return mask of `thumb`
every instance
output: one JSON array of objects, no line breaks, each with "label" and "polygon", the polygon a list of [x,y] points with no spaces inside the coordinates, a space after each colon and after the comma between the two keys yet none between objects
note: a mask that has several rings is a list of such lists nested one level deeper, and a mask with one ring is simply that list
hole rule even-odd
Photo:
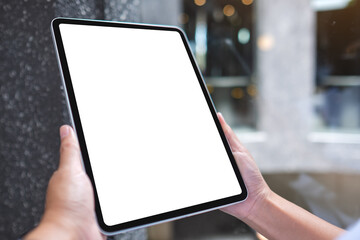
[{"label": "thumb", "polygon": [[69,126],[68,125],[64,125],[60,127],[60,136],[61,140],[60,151],[60,155],[59,170],[64,169],[81,170],[82,168],[81,160],[81,156],[78,142],[73,129]]},{"label": "thumb", "polygon": [[218,118],[223,130],[228,141],[230,145],[233,152],[242,152],[246,151],[245,147],[242,145],[240,141],[236,135],[230,127],[226,122],[224,118],[221,113],[217,113]]}]

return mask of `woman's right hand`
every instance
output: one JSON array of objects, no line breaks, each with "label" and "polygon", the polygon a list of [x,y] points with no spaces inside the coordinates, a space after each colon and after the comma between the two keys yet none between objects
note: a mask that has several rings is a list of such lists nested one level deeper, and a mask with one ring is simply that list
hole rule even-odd
[{"label": "woman's right hand", "polygon": [[247,150],[241,143],[235,134],[230,127],[225,121],[221,113],[218,113],[218,117],[221,124],[223,130],[232,150],[233,155],[236,161],[246,186],[248,191],[248,198],[243,202],[223,208],[221,210],[238,218],[242,220],[246,220],[249,215],[254,207],[259,205],[270,195],[271,191],[262,176],[252,156]]},{"label": "woman's right hand", "polygon": [[236,217],[243,221],[255,230],[267,238],[272,239],[286,240],[290,239],[294,240],[311,239],[335,239],[345,231],[319,218],[298,206],[279,196],[270,189],[263,178],[255,162],[250,154],[240,142],[232,130],[226,123],[221,114],[217,114],[236,161],[248,191],[248,197],[245,201],[223,208],[223,211]]}]

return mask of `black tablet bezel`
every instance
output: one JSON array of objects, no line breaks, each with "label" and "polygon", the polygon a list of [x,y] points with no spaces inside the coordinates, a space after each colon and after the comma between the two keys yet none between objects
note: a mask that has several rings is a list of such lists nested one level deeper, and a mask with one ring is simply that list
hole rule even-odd
[{"label": "black tablet bezel", "polygon": [[[68,100],[69,108],[80,146],[84,166],[85,170],[91,181],[94,191],[95,205],[95,209],[98,223],[103,232],[110,235],[127,230],[147,226],[156,223],[166,221],[200,213],[245,200],[247,196],[247,190],[240,173],[217,116],[213,103],[206,87],[202,76],[192,54],[185,34],[180,28],[169,26],[152,25],[104,21],[78,19],[62,18],[57,18],[52,21],[52,29],[53,37],[58,56],[60,70],[62,74]],[[179,33],[182,39],[185,48],[190,59],[203,93],[208,105],[228,155],[243,193],[237,195],[180,209],[143,218],[110,226],[105,224],[103,219],[100,205],[92,171],[83,131],[77,106],[66,57],[59,27],[60,24],[66,24],[85,25],[109,27],[131,28],[140,29],[149,29],[167,31],[174,31]]]}]

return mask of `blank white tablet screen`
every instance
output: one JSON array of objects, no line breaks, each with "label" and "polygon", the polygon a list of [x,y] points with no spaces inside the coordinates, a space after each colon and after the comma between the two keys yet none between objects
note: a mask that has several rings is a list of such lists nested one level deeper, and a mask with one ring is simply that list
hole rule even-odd
[{"label": "blank white tablet screen", "polygon": [[64,24],[60,24],[60,30],[79,112],[104,221],[108,225],[113,225],[240,194],[241,189],[213,119],[207,103],[180,35],[175,31],[171,31]]}]

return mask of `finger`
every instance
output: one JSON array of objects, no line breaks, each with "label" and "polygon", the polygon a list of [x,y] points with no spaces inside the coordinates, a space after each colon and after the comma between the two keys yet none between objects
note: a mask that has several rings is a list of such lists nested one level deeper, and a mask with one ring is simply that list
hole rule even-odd
[{"label": "finger", "polygon": [[245,147],[241,144],[240,140],[238,139],[236,135],[230,127],[226,122],[224,118],[220,112],[216,114],[217,115],[223,130],[228,141],[231,147],[231,148],[234,152],[241,151],[246,151]]},{"label": "finger", "polygon": [[76,170],[80,170],[82,169],[81,160],[81,156],[79,147],[77,139],[73,130],[70,126],[66,125],[62,125],[60,129],[61,144],[60,149],[60,155],[59,170],[62,169],[67,169],[65,168]]}]

